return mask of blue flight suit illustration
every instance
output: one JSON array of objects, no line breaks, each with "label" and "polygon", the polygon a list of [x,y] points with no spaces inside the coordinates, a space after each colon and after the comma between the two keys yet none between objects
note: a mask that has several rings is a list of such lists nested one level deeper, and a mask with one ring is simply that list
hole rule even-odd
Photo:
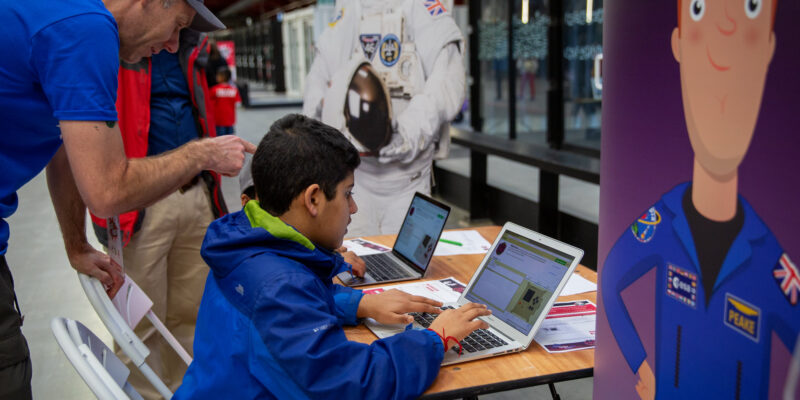
[{"label": "blue flight suit illustration", "polygon": [[[656,399],[714,398],[729,399],[762,399],[768,396],[770,377],[770,361],[773,332],[791,352],[800,329],[800,309],[797,305],[798,284],[797,268],[792,264],[771,232],[742,197],[737,197],[744,213],[744,224],[729,249],[710,293],[705,293],[695,245],[682,205],[682,198],[691,183],[682,183],[667,193],[622,235],[611,250],[605,262],[600,281],[605,310],[613,335],[631,370],[635,373],[648,356],[656,378]],[[647,354],[621,296],[622,291],[656,267],[655,303],[655,358]]]}]

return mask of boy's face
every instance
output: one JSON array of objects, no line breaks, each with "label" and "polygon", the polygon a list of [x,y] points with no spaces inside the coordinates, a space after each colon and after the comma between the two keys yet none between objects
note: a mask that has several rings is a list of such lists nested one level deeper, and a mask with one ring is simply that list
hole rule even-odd
[{"label": "boy's face", "polygon": [[312,239],[315,243],[330,250],[339,248],[347,231],[347,227],[351,220],[350,216],[357,212],[358,208],[352,196],[352,191],[354,184],[354,178],[352,170],[337,186],[335,195],[333,199],[327,200],[323,193],[321,203],[319,206],[319,214],[315,221],[316,229],[315,228],[316,238]]},{"label": "boy's face", "polygon": [[774,51],[775,39],[772,27],[773,0],[681,0],[680,26],[673,31],[671,41],[673,53],[680,66],[683,104],[687,127],[696,160],[707,170],[716,176],[724,176],[735,172],[748,149],[759,113],[768,67]]}]

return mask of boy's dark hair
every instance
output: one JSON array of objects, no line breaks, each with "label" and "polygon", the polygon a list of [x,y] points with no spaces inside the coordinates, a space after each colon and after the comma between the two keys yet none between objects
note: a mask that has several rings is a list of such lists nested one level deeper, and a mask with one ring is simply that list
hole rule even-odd
[{"label": "boy's dark hair", "polygon": [[216,72],[218,76],[222,75],[223,79],[223,82],[227,82],[230,81],[231,77],[231,72],[227,67],[223,66],[221,66]]},{"label": "boy's dark hair", "polygon": [[336,194],[336,186],[346,178],[347,174],[355,170],[361,162],[358,152],[343,134],[336,129],[316,120],[297,114],[289,114],[275,122],[261,141],[253,157],[252,166],[252,176],[261,208],[275,216],[279,216],[289,210],[292,200],[313,184],[319,184],[327,199],[332,200]]}]

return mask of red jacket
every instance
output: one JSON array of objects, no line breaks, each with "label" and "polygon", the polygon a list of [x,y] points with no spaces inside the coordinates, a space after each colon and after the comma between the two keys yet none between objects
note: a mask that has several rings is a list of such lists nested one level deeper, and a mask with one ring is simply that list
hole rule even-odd
[{"label": "red jacket", "polygon": [[[118,78],[119,82],[116,105],[126,155],[129,159],[146,157],[148,152],[148,137],[150,125],[151,69],[151,58],[146,58],[135,64],[121,63]],[[197,63],[198,59],[207,59],[209,50],[208,42],[204,38],[200,46],[185,46],[182,41],[179,51],[179,58],[185,74],[196,115],[196,121],[202,132],[197,133],[199,137],[215,137],[216,133],[209,89],[206,82],[204,69]],[[201,175],[211,194],[212,209],[216,218],[225,215],[228,211],[221,192],[220,175],[212,171],[203,171]],[[139,229],[144,216],[144,210],[135,210],[119,215],[123,241],[123,245],[127,245],[135,232]],[[106,220],[91,214],[95,232],[102,245],[107,245]]]}]

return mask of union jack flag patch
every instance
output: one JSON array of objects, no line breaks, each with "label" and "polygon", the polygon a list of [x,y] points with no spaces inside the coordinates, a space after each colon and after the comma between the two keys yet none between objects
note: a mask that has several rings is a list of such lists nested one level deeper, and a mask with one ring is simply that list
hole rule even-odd
[{"label": "union jack flag patch", "polygon": [[425,0],[424,5],[431,16],[437,16],[446,12],[447,11],[443,5],[442,6],[441,0]]},{"label": "union jack flag patch", "polygon": [[800,294],[800,273],[795,265],[791,261],[785,252],[781,257],[778,263],[773,270],[773,275],[784,294],[792,306],[797,305]]}]

